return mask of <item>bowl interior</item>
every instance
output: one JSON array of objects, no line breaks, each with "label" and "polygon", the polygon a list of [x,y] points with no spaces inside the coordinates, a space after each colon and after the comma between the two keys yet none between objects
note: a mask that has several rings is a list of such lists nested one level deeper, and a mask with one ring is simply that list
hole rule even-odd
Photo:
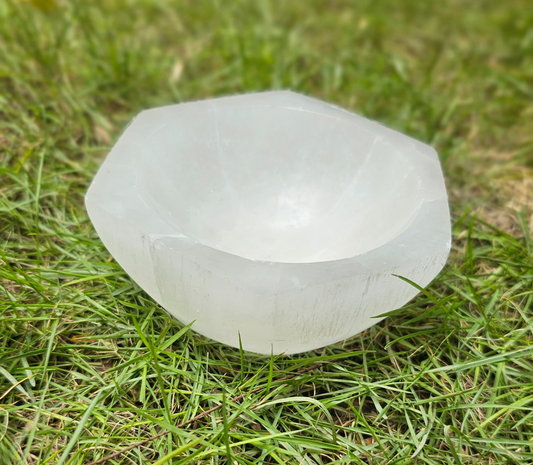
[{"label": "bowl interior", "polygon": [[305,263],[342,259],[369,251],[391,240],[408,227],[423,201],[421,182],[414,168],[404,156],[377,136],[357,127],[356,120],[349,122],[302,110],[269,106],[249,106],[223,107],[191,105],[186,111],[178,112],[139,147],[136,157],[136,182],[143,198],[157,213],[181,233],[208,246],[250,259],[282,262]]}]

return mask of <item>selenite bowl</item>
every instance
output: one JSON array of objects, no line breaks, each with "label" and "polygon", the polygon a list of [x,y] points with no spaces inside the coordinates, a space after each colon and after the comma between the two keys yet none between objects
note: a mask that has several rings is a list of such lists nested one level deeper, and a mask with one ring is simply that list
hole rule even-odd
[{"label": "selenite bowl", "polygon": [[442,172],[436,152],[430,147],[376,123],[326,103],[291,92],[281,91],[236,96],[176,105],[143,111],[129,126],[103,163],[86,196],[86,204],[91,220],[106,247],[127,273],[154,299],[172,315],[203,335],[238,348],[240,333],[243,349],[266,354],[295,353],[317,348],[351,337],[381,320],[375,317],[406,304],[419,291],[396,275],[405,277],[424,287],[442,270],[450,249],[450,223],[448,203]]}]

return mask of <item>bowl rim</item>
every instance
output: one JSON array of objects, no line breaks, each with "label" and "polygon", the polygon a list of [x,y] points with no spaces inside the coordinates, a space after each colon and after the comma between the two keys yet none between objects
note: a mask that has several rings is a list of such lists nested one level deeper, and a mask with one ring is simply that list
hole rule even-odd
[{"label": "bowl rim", "polygon": [[[269,267],[272,273],[280,273],[280,283],[285,275],[298,276],[297,283],[291,278],[287,287],[312,285],[345,278],[358,274],[374,274],[431,256],[447,257],[451,247],[451,228],[449,208],[443,175],[437,153],[430,147],[410,137],[331,104],[289,91],[270,91],[204,100],[160,107],[144,111],[134,118],[102,164],[89,188],[85,198],[87,210],[98,234],[103,238],[105,226],[96,213],[96,209],[117,218],[127,227],[137,231],[148,243],[149,247],[156,249],[164,248],[169,253],[179,253],[218,274],[232,276],[235,281],[243,280],[259,292],[265,291],[261,285],[253,284],[254,274],[250,269]],[[214,101],[226,104],[247,104],[245,100],[249,96],[300,101],[307,106],[311,105],[329,115],[336,115],[353,122],[385,133],[383,139],[401,153],[400,149],[409,150],[409,156],[415,158],[414,166],[420,165],[421,177],[428,194],[411,218],[394,237],[383,244],[356,255],[328,260],[305,262],[288,262],[252,259],[206,245],[177,231],[146,203],[132,179],[136,179],[135,166],[131,154],[139,150],[139,144],[162,128],[168,116],[177,111],[182,111],[189,105],[212,105]],[[125,212],[121,201],[125,198],[136,198],[136,207]],[[425,238],[415,235],[422,223],[426,231]],[[103,241],[114,257],[121,261],[107,243]],[[249,271],[242,273],[235,273],[240,268]]]}]

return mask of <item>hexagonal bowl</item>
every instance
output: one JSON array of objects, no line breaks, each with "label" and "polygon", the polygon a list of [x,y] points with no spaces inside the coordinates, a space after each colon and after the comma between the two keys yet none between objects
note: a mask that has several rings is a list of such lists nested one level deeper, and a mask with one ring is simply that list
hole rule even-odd
[{"label": "hexagonal bowl", "polygon": [[295,353],[317,348],[351,337],[381,320],[378,316],[403,305],[419,292],[398,275],[425,287],[444,267],[450,248],[450,218],[443,176],[436,152],[427,145],[335,106],[291,92],[281,91],[220,98],[143,111],[129,126],[101,166],[86,196],[87,211],[102,241],[124,270],[154,299],[172,315],[203,335],[238,348],[240,339],[245,350],[263,353]]}]

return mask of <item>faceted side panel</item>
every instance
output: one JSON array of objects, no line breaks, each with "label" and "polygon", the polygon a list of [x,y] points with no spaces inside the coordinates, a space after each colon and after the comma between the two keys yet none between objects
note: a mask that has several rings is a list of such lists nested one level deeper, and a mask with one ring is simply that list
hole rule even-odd
[{"label": "faceted side panel", "polygon": [[102,165],[85,198],[86,207],[92,222],[103,243],[115,259],[137,284],[147,292],[156,302],[161,303],[161,297],[155,281],[155,277],[147,244],[146,237],[155,229],[164,235],[174,233],[173,229],[153,215],[139,196],[135,184],[134,163],[119,162],[132,156],[133,148],[126,143],[123,139],[115,147],[110,155]]},{"label": "faceted side panel", "polygon": [[266,295],[258,294],[196,263],[192,257],[169,245],[174,241],[170,238],[153,239],[150,249],[155,272],[156,281],[160,290],[162,305],[167,311],[185,324],[194,323],[192,328],[201,334],[234,347],[239,347],[239,332],[245,350],[267,354],[271,354],[272,346],[277,341],[276,326],[272,320],[275,303],[275,292]]},{"label": "faceted side panel", "polygon": [[448,255],[445,251],[439,256],[426,258],[374,274],[356,276],[346,279],[280,293],[277,298],[274,321],[277,328],[276,333],[285,345],[277,344],[277,348],[287,347],[288,353],[296,353],[322,347],[348,338],[379,322],[382,318],[377,317],[402,306],[418,294],[418,290],[395,275],[405,276],[422,286],[426,286],[440,270]]},{"label": "faceted side panel", "polygon": [[87,204],[91,219],[99,236],[106,247],[113,257],[135,282],[158,303],[162,305],[162,301],[158,286],[155,280],[155,276],[151,261],[151,257],[142,235],[123,220],[110,213],[96,204]]}]

